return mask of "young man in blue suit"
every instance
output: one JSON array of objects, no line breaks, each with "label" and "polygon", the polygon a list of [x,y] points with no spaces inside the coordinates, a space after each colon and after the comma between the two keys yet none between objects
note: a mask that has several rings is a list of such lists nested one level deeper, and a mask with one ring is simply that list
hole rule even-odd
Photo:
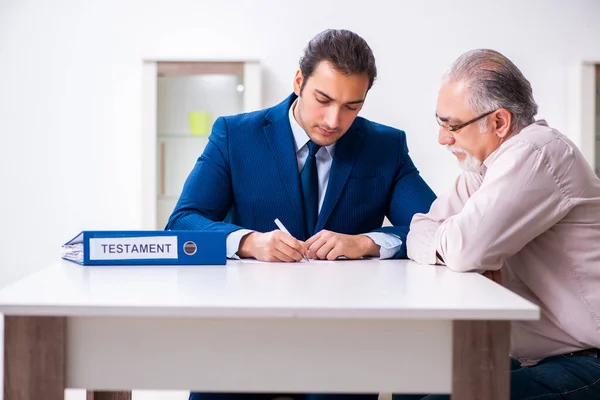
[{"label": "young man in blue suit", "polygon": [[[179,200],[165,229],[221,231],[227,233],[228,258],[253,258],[264,261],[299,261],[304,257],[334,260],[342,256],[352,260],[363,257],[406,258],[406,237],[413,214],[427,212],[436,196],[420,176],[409,156],[405,132],[357,116],[376,77],[375,59],[369,46],[361,37],[347,30],[327,30],[314,37],[305,49],[293,82],[294,93],[274,107],[250,113],[219,118],[215,121],[208,144],[188,177]],[[290,234],[276,228],[274,221],[278,217]],[[386,214],[393,226],[381,227]]]},{"label": "young man in blue suit", "polygon": [[[309,258],[334,260],[341,256],[352,259],[368,256],[387,258],[406,258],[406,235],[414,213],[427,213],[436,196],[421,177],[410,159],[404,132],[357,116],[376,77],[375,59],[369,45],[357,34],[344,30],[328,30],[319,34],[308,43],[293,82],[294,93],[278,105],[261,111],[218,118],[214,124],[209,142],[186,181],[180,198],[167,224],[167,229],[222,231],[227,233],[227,257],[254,258],[265,261],[300,261],[305,253]],[[266,400],[283,395],[261,394],[192,393],[189,400]],[[276,228],[274,221],[278,217],[290,234]],[[394,226],[381,228],[386,214]],[[369,400],[378,398],[374,395],[366,395]],[[296,400],[304,395],[294,394]]]}]

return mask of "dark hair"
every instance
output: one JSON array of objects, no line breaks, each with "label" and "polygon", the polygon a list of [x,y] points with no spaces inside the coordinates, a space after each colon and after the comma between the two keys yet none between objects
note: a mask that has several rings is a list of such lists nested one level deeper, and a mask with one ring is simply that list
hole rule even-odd
[{"label": "dark hair", "polygon": [[300,69],[304,78],[300,91],[302,91],[308,79],[313,73],[316,67],[323,61],[327,61],[331,63],[336,70],[347,75],[368,75],[369,79],[369,85],[367,91],[372,87],[377,75],[375,60],[372,50],[364,39],[358,35],[348,30],[329,29],[320,33],[311,39],[304,51],[303,55],[300,59]]}]

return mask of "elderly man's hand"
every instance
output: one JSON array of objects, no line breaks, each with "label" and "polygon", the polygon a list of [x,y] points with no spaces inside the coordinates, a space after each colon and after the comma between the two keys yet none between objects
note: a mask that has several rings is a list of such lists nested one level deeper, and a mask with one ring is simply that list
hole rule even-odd
[{"label": "elderly man's hand", "polygon": [[494,271],[488,270],[483,273],[483,277],[484,276],[488,278],[501,285],[502,285],[501,272],[500,270]]},{"label": "elderly man's hand", "polygon": [[305,246],[308,250],[308,256],[313,259],[330,260],[335,260],[339,257],[344,257],[348,259],[357,259],[366,256],[378,257],[380,253],[380,246],[376,245],[370,237],[363,235],[349,235],[337,233],[325,230],[322,230],[310,238],[305,242]]}]

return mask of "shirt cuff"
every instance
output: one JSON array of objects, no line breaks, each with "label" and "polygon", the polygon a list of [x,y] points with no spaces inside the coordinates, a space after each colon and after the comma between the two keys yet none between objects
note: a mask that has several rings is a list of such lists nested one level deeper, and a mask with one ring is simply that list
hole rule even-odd
[{"label": "shirt cuff", "polygon": [[380,259],[387,259],[392,258],[399,251],[402,244],[402,240],[397,236],[392,234],[380,232],[371,232],[369,233],[365,233],[364,235],[372,239],[376,244],[380,246]]},{"label": "shirt cuff", "polygon": [[239,229],[227,235],[226,244],[227,258],[234,259],[239,259],[236,253],[239,251],[239,246],[242,238],[246,235],[255,231],[252,230],[244,229]]}]

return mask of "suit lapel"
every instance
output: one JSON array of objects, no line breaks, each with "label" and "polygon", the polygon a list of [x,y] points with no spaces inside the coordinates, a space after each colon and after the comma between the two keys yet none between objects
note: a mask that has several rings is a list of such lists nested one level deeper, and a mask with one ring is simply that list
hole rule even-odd
[{"label": "suit lapel", "polygon": [[364,135],[357,126],[359,122],[356,120],[347,133],[339,139],[336,145],[334,157],[331,168],[326,193],[321,210],[319,214],[315,231],[317,232],[324,227],[332,213],[346,185],[349,175],[356,160],[361,150],[364,139]]},{"label": "suit lapel", "polygon": [[300,238],[304,236],[304,220],[302,208],[302,201],[297,161],[296,156],[294,140],[288,117],[288,109],[296,97],[290,95],[290,98],[273,108],[269,113],[266,118],[269,122],[263,127],[272,153],[273,158],[278,165],[278,169],[280,177],[288,197],[287,205],[295,217],[295,221],[282,221],[295,237]]}]

